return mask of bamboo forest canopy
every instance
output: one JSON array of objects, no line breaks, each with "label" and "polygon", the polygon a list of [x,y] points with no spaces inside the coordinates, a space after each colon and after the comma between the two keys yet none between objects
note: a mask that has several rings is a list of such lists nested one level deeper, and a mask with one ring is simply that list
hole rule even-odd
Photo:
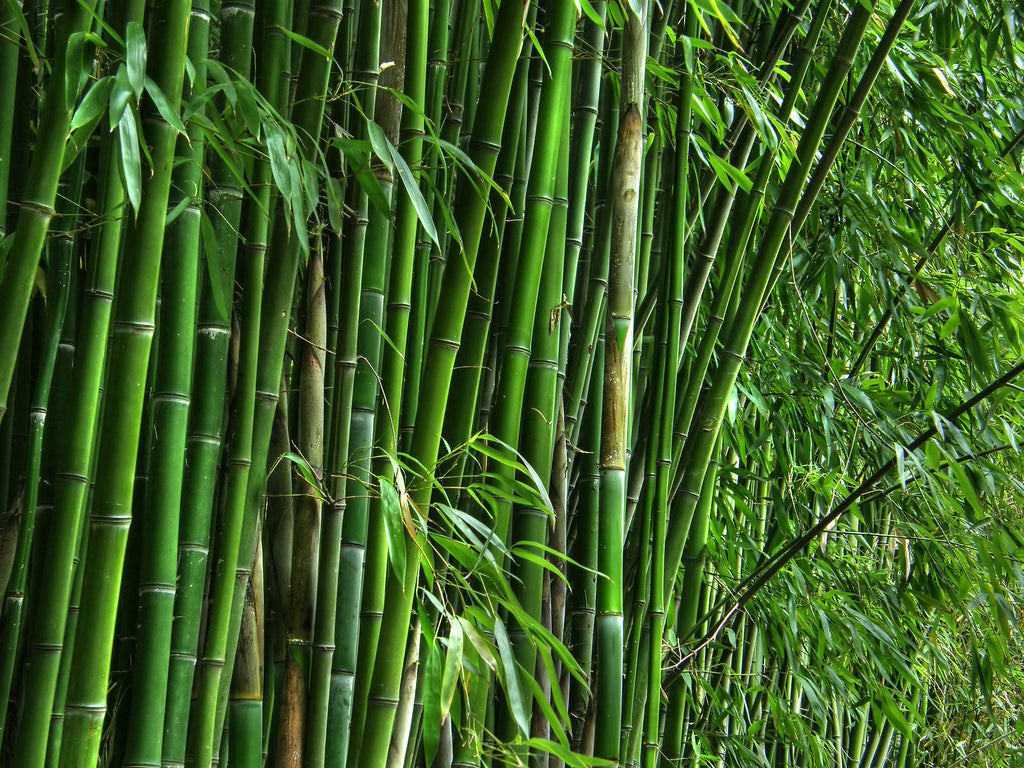
[{"label": "bamboo forest canopy", "polygon": [[281,0],[1,0],[0,34],[0,764],[25,768],[157,767],[741,766],[832,768],[1024,765],[1022,602],[1024,598],[1024,388],[1023,204],[1024,46],[1019,6],[1006,0]]}]

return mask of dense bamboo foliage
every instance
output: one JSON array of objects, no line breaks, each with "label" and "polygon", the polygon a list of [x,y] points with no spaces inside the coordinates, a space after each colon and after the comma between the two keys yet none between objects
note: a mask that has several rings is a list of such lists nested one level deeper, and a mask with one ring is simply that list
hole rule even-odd
[{"label": "dense bamboo foliage", "polygon": [[1024,267],[1024,46],[1013,2],[771,0],[7,0],[0,7],[0,764],[18,768],[185,767],[747,766],[821,768],[1016,766],[1024,762],[1022,603],[1024,599],[1023,434]]}]

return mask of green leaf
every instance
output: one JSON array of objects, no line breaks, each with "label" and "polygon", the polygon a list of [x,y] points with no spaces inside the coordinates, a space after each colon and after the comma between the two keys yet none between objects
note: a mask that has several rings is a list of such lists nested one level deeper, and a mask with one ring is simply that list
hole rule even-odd
[{"label": "green leaf", "polygon": [[126,65],[129,84],[136,98],[140,98],[143,92],[145,82],[146,62],[147,52],[145,34],[141,24],[136,21],[131,21],[127,24],[125,41],[126,49]]},{"label": "green leaf", "polygon": [[121,64],[114,78],[114,84],[110,93],[109,108],[109,121],[112,129],[119,123],[125,112],[132,97],[132,93],[125,67]]},{"label": "green leaf", "polygon": [[428,205],[421,192],[412,171],[403,157],[391,143],[387,142],[388,148],[402,184],[415,210],[421,225],[426,233],[439,249],[441,246],[437,231]]},{"label": "green leaf", "polygon": [[614,761],[588,756],[573,752],[557,742],[541,738],[531,738],[523,744],[530,749],[553,755],[562,761],[571,768],[597,768],[618,765]]},{"label": "green leaf", "polygon": [[440,713],[442,718],[449,714],[457,687],[462,667],[464,644],[464,636],[461,624],[457,621],[451,622],[443,673],[440,689]]},{"label": "green leaf", "polygon": [[341,150],[347,164],[373,206],[381,213],[389,219],[391,218],[390,203],[379,180],[370,167],[368,153],[362,147],[367,146],[365,142],[357,142],[347,137],[335,137],[334,142]]},{"label": "green leaf", "polygon": [[89,38],[85,32],[76,32],[69,36],[65,57],[64,83],[65,91],[65,103],[69,109],[76,103],[81,92],[89,78],[92,62],[90,57],[86,62],[86,43]]},{"label": "green leaf", "polygon": [[407,555],[406,530],[404,525],[400,498],[397,491],[391,481],[384,477],[379,477],[381,496],[389,560],[393,570],[399,582],[404,582]]},{"label": "green leaf", "polygon": [[529,733],[529,718],[527,706],[521,688],[516,661],[506,629],[500,619],[495,618],[493,630],[499,653],[504,689],[512,714],[520,733],[525,735]]},{"label": "green leaf", "polygon": [[377,123],[371,120],[367,120],[366,125],[368,136],[373,152],[389,171],[393,169],[392,160],[392,146],[383,131]]},{"label": "green leaf", "polygon": [[89,89],[74,113],[70,125],[71,132],[89,125],[95,125],[98,121],[107,107],[111,92],[115,81],[114,77],[108,75],[95,82]]},{"label": "green leaf", "polygon": [[305,458],[298,454],[293,452],[287,452],[282,455],[281,459],[291,462],[295,466],[296,470],[321,502],[327,501],[327,497],[322,488],[322,480],[318,473],[308,462]]},{"label": "green leaf", "polygon": [[225,261],[211,220],[204,209],[202,213],[200,231],[203,244],[203,251],[209,277],[214,306],[222,322],[228,322],[233,289],[232,285],[233,277],[226,269]]},{"label": "green leaf", "polygon": [[331,58],[331,54],[328,50],[311,39],[282,26],[276,26],[275,31],[280,33],[299,45],[327,59]]},{"label": "green leaf", "polygon": [[139,138],[134,111],[125,110],[118,124],[118,133],[121,163],[120,168],[126,192],[133,210],[137,215],[141,202],[142,178],[142,168],[139,147]]},{"label": "green leaf", "polygon": [[272,177],[286,203],[291,204],[296,192],[296,177],[294,171],[290,167],[291,159],[286,148],[287,141],[284,133],[277,125],[268,125],[266,133],[266,147],[271,165]]},{"label": "green leaf", "polygon": [[326,181],[326,185],[328,217],[331,228],[336,235],[341,235],[342,227],[343,197],[343,193],[341,181],[332,177],[328,177]]},{"label": "green leaf", "polygon": [[433,644],[430,648],[425,664],[423,675],[423,747],[427,765],[431,765],[439,747],[440,741],[440,728],[443,717],[439,706],[441,698],[441,650],[439,645]]},{"label": "green leaf", "polygon": [[144,86],[146,90],[161,116],[177,133],[186,135],[186,128],[174,107],[170,103],[166,96],[156,83],[150,78],[146,76]]}]

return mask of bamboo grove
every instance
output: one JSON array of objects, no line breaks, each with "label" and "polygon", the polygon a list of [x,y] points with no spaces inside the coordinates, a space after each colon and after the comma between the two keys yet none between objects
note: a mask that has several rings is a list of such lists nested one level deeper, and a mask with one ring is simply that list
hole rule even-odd
[{"label": "bamboo grove", "polygon": [[25,768],[467,766],[1017,766],[1024,755],[1020,622],[1024,582],[1022,412],[1024,46],[1012,1],[892,0],[149,0],[3,0],[0,16],[0,764]]}]

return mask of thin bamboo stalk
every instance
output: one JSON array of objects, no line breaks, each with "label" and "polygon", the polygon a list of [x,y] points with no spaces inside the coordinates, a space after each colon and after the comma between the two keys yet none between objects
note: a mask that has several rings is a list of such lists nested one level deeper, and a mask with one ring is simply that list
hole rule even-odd
[{"label": "thin bamboo stalk", "polygon": [[0,283],[0,420],[4,416],[21,337],[39,263],[50,222],[55,213],[54,207],[73,107],[83,80],[83,71],[70,71],[69,66],[83,67],[83,62],[67,61],[68,41],[74,36],[81,36],[90,29],[96,0],[85,0],[74,5],[61,19],[52,72],[57,73],[53,78],[54,84],[73,83],[75,87],[51,87],[47,89],[39,123],[39,130],[24,191],[19,200],[20,209],[12,246]]},{"label": "thin bamboo stalk", "polygon": [[[476,194],[471,185],[463,185],[458,197],[459,227],[463,237],[465,262],[460,262],[445,270],[441,291],[449,311],[435,318],[424,380],[428,384],[419,391],[418,421],[413,439],[412,455],[425,468],[432,468],[437,459],[446,403],[456,354],[459,345],[472,274],[486,214],[486,200]],[[366,719],[375,723],[375,732],[363,740],[359,764],[379,765],[384,763],[393,724],[410,612],[419,570],[418,557],[407,557],[405,574],[399,580],[389,571],[380,641],[371,684],[371,697]],[[478,168],[488,175],[493,174],[513,75],[522,39],[522,8],[516,3],[504,3],[500,6],[481,93],[488,94],[488,108],[479,114],[469,152]],[[431,486],[426,484],[415,492],[412,502],[418,510],[425,511],[430,501]]]},{"label": "thin bamboo stalk", "polygon": [[613,172],[611,249],[605,343],[606,355],[601,441],[600,502],[598,569],[608,577],[598,584],[595,636],[597,645],[596,718],[595,755],[615,761],[620,758],[622,715],[623,623],[623,544],[626,498],[627,447],[633,332],[633,284],[636,256],[643,128],[644,90],[648,34],[645,10],[638,14],[629,9],[623,33],[623,67],[620,100],[621,110]]},{"label": "thin bamboo stalk", "polygon": [[[179,137],[178,153],[184,160],[175,168],[173,183],[177,199],[171,207],[186,206],[167,231],[165,247],[173,257],[165,262],[159,321],[161,329],[157,354],[157,381],[152,403],[154,444],[151,459],[152,471],[140,520],[143,552],[139,582],[139,641],[134,668],[133,703],[129,716],[125,766],[158,766],[161,760],[174,605],[176,591],[179,514],[185,459],[196,320],[195,313],[199,264],[198,254],[202,191],[203,137],[194,128],[189,137]],[[203,2],[193,2],[187,53],[193,61],[202,62],[207,56],[209,32],[209,10]],[[186,91],[191,91],[206,78],[201,62],[194,83],[186,83]]]}]

